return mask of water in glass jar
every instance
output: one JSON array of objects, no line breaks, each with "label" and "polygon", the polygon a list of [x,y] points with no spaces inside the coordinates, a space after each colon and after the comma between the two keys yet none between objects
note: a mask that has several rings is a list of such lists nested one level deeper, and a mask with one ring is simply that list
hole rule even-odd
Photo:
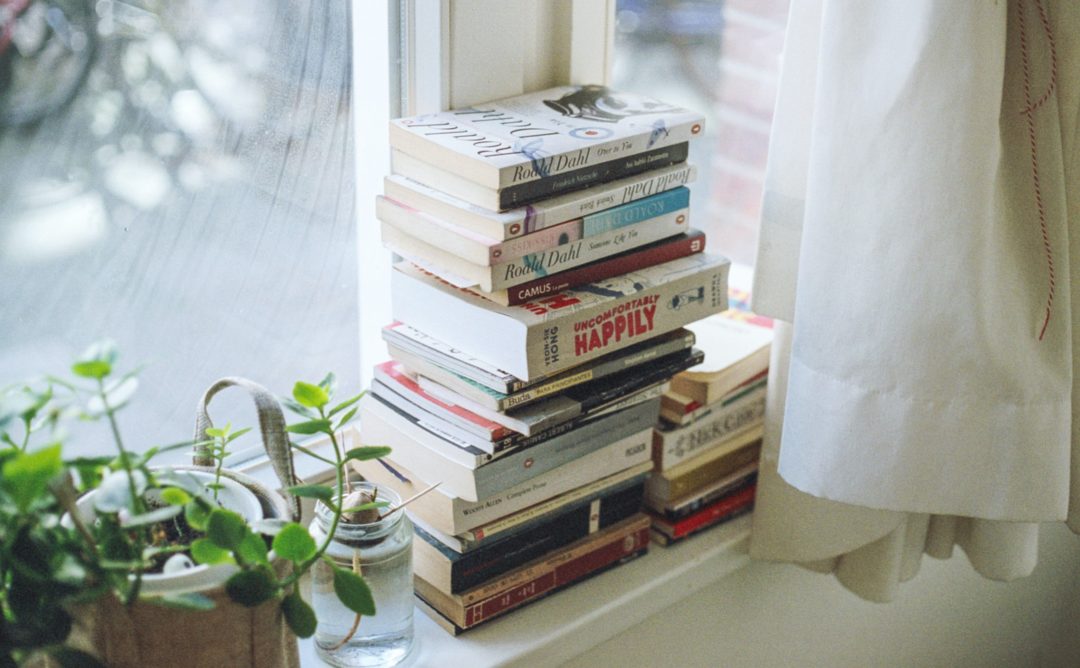
[{"label": "water in glass jar", "polygon": [[[315,565],[313,588],[313,606],[319,622],[315,637],[316,649],[321,658],[331,665],[346,667],[375,666],[391,666],[405,659],[412,647],[413,633],[413,597],[411,551],[406,549],[376,562],[364,561],[362,568],[363,576],[371,588],[376,607],[376,616],[363,617],[351,638],[341,644],[352,629],[356,615],[339,601],[333,590],[333,577],[329,565],[320,562]],[[351,569],[353,563],[335,560],[342,569]]]}]

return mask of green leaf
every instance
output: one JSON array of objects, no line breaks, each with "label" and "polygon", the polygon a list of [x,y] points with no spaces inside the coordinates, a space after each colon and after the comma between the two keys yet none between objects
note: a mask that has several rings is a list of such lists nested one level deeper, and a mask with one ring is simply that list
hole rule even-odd
[{"label": "green leaf", "polygon": [[101,360],[88,360],[90,361],[77,362],[73,364],[71,369],[74,374],[85,378],[98,379],[102,379],[111,373],[111,364]]},{"label": "green leaf", "polygon": [[275,581],[266,568],[260,568],[242,571],[229,578],[225,585],[226,592],[232,600],[247,607],[254,607],[272,598],[276,593],[277,589]]},{"label": "green leaf", "polygon": [[279,397],[278,399],[281,404],[294,413],[303,417],[312,419],[317,417],[317,412],[296,402],[292,399],[287,397]]},{"label": "green leaf", "polygon": [[288,625],[295,635],[300,638],[307,638],[314,635],[317,625],[316,615],[310,606],[303,600],[298,591],[294,590],[291,595],[285,597],[282,603],[282,611]]},{"label": "green leaf", "polygon": [[338,404],[331,409],[327,415],[328,417],[332,417],[343,410],[344,410],[356,403],[366,394],[366,390]]},{"label": "green leaf", "polygon": [[249,530],[236,551],[237,555],[242,562],[246,564],[262,564],[269,565],[269,560],[268,549],[265,541],[262,536]]},{"label": "green leaf", "polygon": [[346,451],[345,456],[345,460],[356,460],[361,461],[384,458],[391,454],[392,448],[385,446],[363,446]]},{"label": "green leaf", "polygon": [[354,407],[342,417],[334,428],[335,430],[339,429],[350,421],[355,415],[358,410],[358,407]]},{"label": "green leaf", "polygon": [[63,668],[107,668],[106,664],[93,655],[81,650],[70,647],[63,646],[59,646],[52,649],[47,653]]},{"label": "green leaf", "polygon": [[183,506],[191,502],[192,498],[188,492],[176,487],[169,487],[162,490],[161,495],[162,500],[171,505]]},{"label": "green leaf", "polygon": [[230,433],[226,438],[226,442],[230,443],[240,437],[251,431],[251,427],[246,427]]},{"label": "green leaf", "polygon": [[219,508],[213,510],[210,514],[206,529],[207,537],[220,547],[231,550],[237,550],[248,532],[246,524],[242,516],[235,512]]},{"label": "green leaf", "polygon": [[196,540],[192,542],[190,551],[192,557],[197,563],[204,564],[208,564],[235,563],[229,551],[218,546],[209,539],[204,537]]},{"label": "green leaf", "polygon": [[224,438],[227,433],[227,428],[222,428],[210,427],[205,429],[205,434],[212,438]]},{"label": "green leaf", "polygon": [[307,484],[288,487],[287,491],[296,496],[304,498],[311,498],[320,500],[328,503],[332,502],[335,492],[331,487],[323,485],[313,484]]},{"label": "green leaf", "polygon": [[212,599],[202,594],[196,593],[180,594],[166,595],[159,598],[151,598],[150,601],[166,607],[196,611],[206,611],[214,609],[216,606]]},{"label": "green leaf", "polygon": [[362,577],[349,570],[335,568],[333,580],[335,593],[343,605],[357,614],[371,616],[376,614],[374,600],[370,588]]},{"label": "green leaf", "polygon": [[188,524],[194,529],[198,531],[206,531],[209,520],[211,509],[207,503],[201,501],[194,499],[185,506],[185,518]]},{"label": "green leaf", "polygon": [[318,386],[326,391],[331,398],[337,389],[337,382],[336,375],[332,372],[328,372],[326,376],[319,382]]},{"label": "green leaf", "polygon": [[301,381],[299,381],[294,385],[293,392],[293,398],[301,405],[311,408],[319,408],[326,405],[329,401],[329,393],[322,387]]},{"label": "green leaf", "polygon": [[316,419],[289,425],[285,429],[291,433],[296,433],[306,435],[312,435],[318,433],[325,433],[331,431],[331,421],[328,419]]},{"label": "green leaf", "polygon": [[28,454],[22,453],[3,463],[1,484],[15,502],[20,511],[26,511],[32,502],[46,493],[48,483],[62,472],[61,447],[59,443]]},{"label": "green leaf", "polygon": [[292,523],[285,526],[275,537],[273,541],[273,549],[280,557],[298,563],[304,562],[314,556],[317,551],[317,545],[306,529],[298,524]]}]

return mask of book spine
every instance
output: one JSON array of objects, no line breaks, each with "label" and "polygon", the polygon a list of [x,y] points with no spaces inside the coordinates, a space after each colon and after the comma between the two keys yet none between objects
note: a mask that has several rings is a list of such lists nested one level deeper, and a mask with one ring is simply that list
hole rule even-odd
[{"label": "book spine", "polygon": [[504,426],[470,412],[459,406],[447,403],[429,394],[415,381],[404,373],[400,364],[393,362],[387,362],[375,366],[375,378],[400,394],[412,403],[426,407],[437,414],[441,413],[444,418],[458,422],[469,431],[490,441],[494,441],[511,436],[512,432]]},{"label": "book spine", "polygon": [[499,291],[546,276],[555,274],[685,232],[688,228],[688,209],[680,209],[622,228],[614,229],[536,253],[530,254],[493,266],[490,272],[491,291]]},{"label": "book spine", "polygon": [[581,239],[584,235],[583,221],[579,219],[569,221],[527,234],[523,236],[494,245],[490,246],[487,261],[487,265],[494,265],[506,262],[508,258],[518,258],[528,254],[548,250]]},{"label": "book spine", "polygon": [[563,508],[581,501],[610,487],[619,485],[627,479],[631,479],[652,468],[642,464],[574,489],[562,495],[501,518],[463,533],[462,537],[469,542],[481,542],[511,532],[515,529]]},{"label": "book spine", "polygon": [[579,548],[560,551],[536,566],[518,571],[491,584],[476,588],[460,596],[465,626],[471,626],[500,612],[505,611],[547,590],[578,579],[591,571],[620,560],[647,547],[649,534],[649,521],[647,516],[642,515],[640,519],[627,524],[623,530],[610,532],[601,542],[593,544],[588,539],[577,544]]},{"label": "book spine", "polygon": [[640,511],[644,485],[640,484],[604,498],[596,498],[589,503],[562,514],[525,532],[511,536],[459,557],[451,562],[451,593],[460,593],[580,539],[628,518]]},{"label": "book spine", "polygon": [[747,446],[740,448],[708,462],[677,477],[669,479],[662,474],[654,474],[648,484],[648,495],[661,499],[672,499],[689,493],[693,490],[710,482],[723,477],[738,468],[758,459],[760,451],[760,439]]},{"label": "book spine", "polygon": [[719,523],[732,517],[735,513],[748,508],[754,501],[756,490],[756,484],[744,488],[694,514],[687,518],[668,526],[660,525],[661,530],[674,539],[682,538],[694,532]]},{"label": "book spine", "polygon": [[720,487],[698,498],[672,509],[660,508],[652,508],[666,520],[673,523],[678,522],[692,515],[698,511],[728,495],[735,493],[747,487],[755,484],[757,479],[757,469],[728,484]]},{"label": "book spine", "polygon": [[720,441],[762,423],[764,419],[765,403],[765,388],[761,387],[759,391],[743,397],[729,405],[718,409],[699,420],[688,425],[669,430],[657,429],[654,436],[653,447],[653,459],[659,471],[665,471],[687,460]]},{"label": "book spine", "polygon": [[[630,436],[655,423],[659,408],[659,400],[655,399],[638,404],[583,425],[559,437],[551,439],[494,460],[473,470],[478,498],[486,498],[523,483],[534,477],[555,469],[588,453],[603,449],[612,443]],[[611,454],[613,460],[625,459],[625,452],[614,450]],[[640,460],[625,462],[629,465],[637,464]]]},{"label": "book spine", "polygon": [[655,265],[704,251],[706,239],[704,233],[691,229],[686,235],[663,240],[641,248],[632,250],[576,268],[507,288],[507,305],[521,305],[540,297],[556,293],[566,289],[603,280],[615,276],[627,273],[641,267]]},{"label": "book spine", "polygon": [[618,229],[680,210],[689,209],[690,193],[689,188],[682,187],[644,199],[587,216],[582,219],[582,235],[588,237]]},{"label": "book spine", "polygon": [[396,339],[414,346],[422,355],[424,351],[432,351],[448,362],[454,362],[466,368],[474,369],[496,388],[502,387],[507,392],[516,390],[524,386],[524,382],[506,371],[498,368],[479,358],[469,355],[458,349],[401,322],[396,322],[383,328],[384,339],[392,342]]},{"label": "book spine", "polygon": [[565,221],[577,219],[686,185],[696,178],[696,167],[683,163],[620,179],[614,182],[598,184],[584,191],[547,200],[527,206],[517,211],[524,211],[525,233],[530,233]]},{"label": "book spine", "polygon": [[[637,174],[653,169],[683,162],[688,157],[688,141],[677,144],[658,148],[558,173],[537,176],[534,180],[507,185],[498,191],[499,209],[504,210],[520,207],[559,194],[585,188],[595,184]],[[512,167],[506,173],[511,173],[520,167]]]}]

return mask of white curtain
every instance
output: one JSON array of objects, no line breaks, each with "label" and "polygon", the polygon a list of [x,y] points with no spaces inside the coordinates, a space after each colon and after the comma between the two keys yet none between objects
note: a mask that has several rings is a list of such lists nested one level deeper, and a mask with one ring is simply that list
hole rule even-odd
[{"label": "white curtain", "polygon": [[771,367],[768,418],[751,548],[755,558],[790,561],[832,573],[860,596],[889,601],[900,582],[916,574],[922,554],[947,558],[959,544],[978,572],[999,580],[1030,574],[1037,560],[1038,522],[1067,520],[1080,530],[1080,445],[1075,379],[1080,291],[1070,279],[1071,264],[1080,261],[1080,233],[1069,234],[1070,220],[1080,228],[1080,159],[1076,146],[1080,107],[1080,3],[1075,0],[1018,0],[954,2],[935,0],[792,0],[770,151],[754,293],[754,309],[778,320]]}]

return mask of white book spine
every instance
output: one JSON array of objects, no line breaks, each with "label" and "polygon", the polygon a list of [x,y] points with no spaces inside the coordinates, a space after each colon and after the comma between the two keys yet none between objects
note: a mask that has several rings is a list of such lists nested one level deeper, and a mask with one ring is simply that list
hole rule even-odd
[{"label": "white book spine", "polygon": [[762,424],[765,410],[765,387],[763,386],[726,406],[718,406],[711,412],[691,424],[670,429],[657,429],[654,438],[654,461],[658,471],[666,471],[726,439],[733,438],[747,430]]}]

